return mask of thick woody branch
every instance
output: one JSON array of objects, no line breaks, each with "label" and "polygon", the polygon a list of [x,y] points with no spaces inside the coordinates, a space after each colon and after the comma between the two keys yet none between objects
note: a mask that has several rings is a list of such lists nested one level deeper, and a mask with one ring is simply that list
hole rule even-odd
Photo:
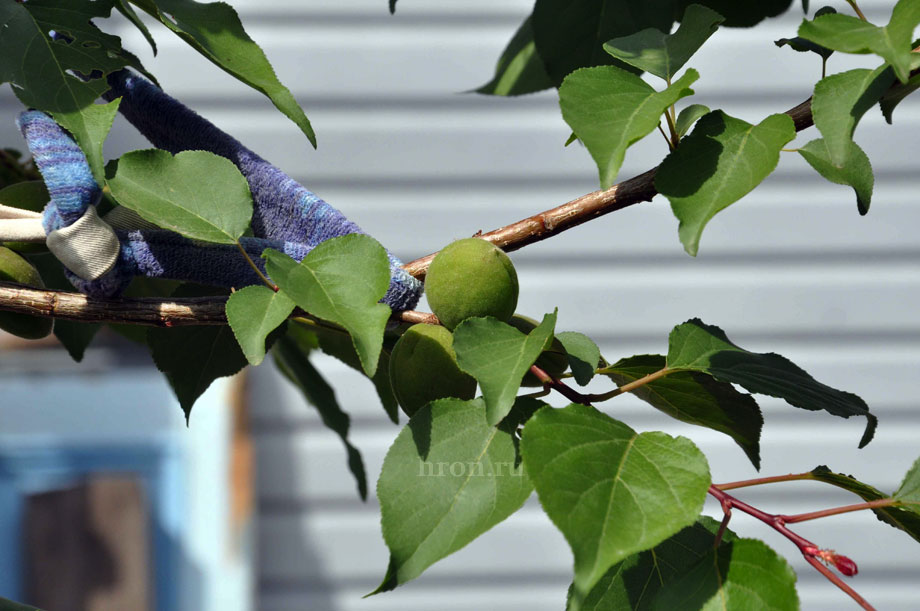
[{"label": "thick woody branch", "polygon": [[[226,298],[218,297],[171,299],[94,299],[81,294],[28,288],[0,283],[0,310],[84,322],[113,323],[160,326],[215,325],[227,324],[224,309]],[[644,201],[649,201],[658,193],[654,185],[656,167],[607,189],[589,193],[557,207],[479,236],[509,252],[548,238],[604,215]],[[785,112],[794,119],[797,132],[813,125],[810,99]],[[407,263],[404,267],[413,276],[423,279],[434,254]],[[422,312],[408,311],[395,314],[393,318],[406,322],[438,322],[434,315]]]}]

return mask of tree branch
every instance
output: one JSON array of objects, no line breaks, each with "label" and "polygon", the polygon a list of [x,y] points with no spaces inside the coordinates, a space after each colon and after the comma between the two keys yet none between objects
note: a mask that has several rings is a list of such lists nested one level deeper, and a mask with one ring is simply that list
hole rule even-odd
[{"label": "tree branch", "polygon": [[[168,299],[148,298],[144,299],[94,299],[78,293],[35,289],[0,283],[0,310],[84,322],[163,326],[218,325],[227,324],[224,309],[226,299],[222,297]],[[656,167],[607,189],[586,194],[559,206],[479,236],[507,251],[513,251],[550,237],[604,215],[653,198],[658,193],[654,185]],[[813,125],[810,99],[785,112],[794,119],[797,132]],[[408,263],[403,267],[413,276],[423,279],[436,252]],[[408,311],[394,314],[395,319],[412,323],[418,322],[437,323],[435,315],[422,312]]]}]

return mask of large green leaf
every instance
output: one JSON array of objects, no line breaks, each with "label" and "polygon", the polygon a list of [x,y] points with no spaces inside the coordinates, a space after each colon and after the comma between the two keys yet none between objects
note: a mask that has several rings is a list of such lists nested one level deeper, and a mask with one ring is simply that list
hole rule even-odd
[{"label": "large green leaf", "polygon": [[895,74],[901,82],[907,82],[910,69],[913,31],[920,22],[920,4],[915,0],[900,0],[894,7],[889,24],[885,26],[877,26],[853,16],[838,13],[821,15],[812,21],[803,21],[798,31],[799,36],[830,49],[850,53],[873,53],[878,55],[893,67]]},{"label": "large green leaf", "polygon": [[894,79],[890,70],[884,66],[874,70],[864,69],[856,69],[832,75],[824,78],[815,85],[814,94],[811,106],[815,125],[822,134],[832,163],[842,168],[851,152],[850,146],[856,126],[863,115],[880,99]]},{"label": "large green leaf", "polygon": [[[858,480],[852,476],[833,472],[826,466],[821,465],[810,472],[810,478],[833,485],[853,493],[857,495],[866,501],[873,501],[896,497],[901,494],[906,503],[900,506],[896,505],[872,509],[879,520],[905,532],[916,540],[920,542],[920,500],[916,496],[916,487],[920,471],[916,462],[905,478],[898,492],[894,495],[886,494],[873,487]],[[914,494],[910,494],[913,485]]]},{"label": "large green leaf", "polygon": [[662,586],[655,598],[654,608],[662,610],[755,609],[759,611],[798,611],[799,603],[795,587],[796,575],[792,568],[785,560],[761,541],[753,539],[736,539],[708,553],[680,577]]},{"label": "large green leaf", "polygon": [[42,180],[34,180],[15,183],[0,189],[0,205],[2,205],[37,212],[41,212],[50,199],[46,186]]},{"label": "large green leaf", "polygon": [[698,4],[691,4],[685,11],[679,29],[672,35],[655,28],[649,28],[628,36],[613,39],[602,45],[605,51],[621,61],[670,82],[672,78],[717,29],[725,19],[714,11]]},{"label": "large green leaf", "polygon": [[[717,551],[715,547],[715,537],[720,523],[708,517],[701,517],[698,521],[650,550],[636,554],[611,568],[591,591],[582,606],[580,611],[635,611],[657,609],[668,611],[679,609],[688,611],[713,608],[734,609],[778,609],[785,611],[798,608],[794,573],[787,563],[762,543],[748,539],[740,539],[730,530],[724,531]],[[699,583],[692,584],[692,578],[699,578]]]},{"label": "large green leaf", "polygon": [[351,234],[319,243],[299,264],[283,253],[270,249],[265,250],[266,270],[274,282],[303,310],[321,319],[341,326],[349,332],[365,373],[370,377],[376,371],[386,323],[390,315],[389,307],[379,302],[388,289],[390,280],[389,263],[385,249],[369,235]]},{"label": "large green leaf", "polygon": [[115,4],[115,8],[139,30],[145,38],[153,51],[154,56],[158,55],[156,43],[144,22],[139,17],[133,7],[128,0],[116,0]]},{"label": "large green leaf", "polygon": [[[96,179],[102,181],[101,146],[118,105],[95,105],[94,101],[109,88],[104,75],[129,65],[143,70],[134,56],[122,50],[120,38],[102,32],[90,22],[94,18],[104,18],[110,15],[114,0],[69,0],[65,3],[55,0],[30,0],[22,3],[5,0],[0,6],[0,83],[10,82],[17,97],[27,106],[51,113],[58,122],[71,133],[88,157]],[[52,31],[57,40],[52,40]]]},{"label": "large green leaf", "polygon": [[[756,468],[760,468],[759,442],[763,423],[761,412],[753,396],[737,391],[730,383],[716,381],[711,375],[692,371],[675,372],[636,388],[632,393],[664,413],[680,421],[709,428],[729,435],[742,449]],[[639,355],[621,360],[601,371],[621,386],[662,369],[667,364],[663,355]]]},{"label": "large green leaf", "polygon": [[293,325],[274,345],[272,351],[276,365],[285,377],[300,389],[307,402],[316,408],[325,426],[337,434],[344,445],[347,453],[349,468],[355,478],[359,494],[363,501],[367,498],[367,480],[365,468],[360,452],[348,439],[350,419],[337,402],[334,391],[312,364],[309,359],[309,353],[312,346],[308,331]]},{"label": "large green leaf", "polygon": [[674,0],[647,0],[643,2],[635,2],[631,0],[537,0],[533,12],[532,23],[537,53],[542,58],[547,72],[554,83],[558,86],[568,74],[579,68],[608,64],[625,66],[603,51],[602,44],[613,38],[627,36],[650,27],[669,32],[677,13]]},{"label": "large green leaf", "polygon": [[200,3],[193,0],[131,0],[138,6],[158,20],[206,58],[232,76],[267,96],[277,108],[294,122],[303,132],[312,144],[316,146],[315,134],[308,119],[288,89],[278,79],[263,51],[246,33],[235,10],[229,5],[223,2]]},{"label": "large green leaf", "polygon": [[265,357],[265,341],[268,335],[284,322],[295,308],[294,302],[285,294],[280,291],[274,291],[266,286],[252,285],[243,288],[231,294],[226,305],[226,313],[229,324],[242,350],[250,364],[259,365]]},{"label": "large green leaf", "polygon": [[594,376],[601,357],[600,351],[596,344],[590,338],[583,334],[575,332],[561,332],[555,334],[555,338],[562,344],[565,350],[568,362],[574,378],[579,385],[586,385]]},{"label": "large green leaf", "polygon": [[388,451],[377,486],[377,493],[381,508],[383,535],[391,555],[386,576],[376,592],[390,590],[418,576],[430,565],[463,547],[516,511],[531,494],[533,487],[519,458],[515,431],[518,425],[543,403],[530,399],[520,400],[509,417],[496,427],[487,422],[485,402],[481,398],[474,400],[444,399],[432,402],[415,413]]},{"label": "large green leaf", "polygon": [[0,611],[39,611],[37,608],[30,605],[26,605],[15,602],[5,598],[0,597]]},{"label": "large green leaf", "polygon": [[553,82],[547,74],[542,61],[536,51],[530,17],[529,15],[519,28],[503,52],[498,62],[493,79],[475,91],[479,93],[503,96],[514,96],[536,92],[554,86]]},{"label": "large green leaf", "polygon": [[626,425],[603,414],[590,406],[572,405],[564,409],[543,408],[529,420],[524,429],[521,445],[524,462],[545,512],[565,536],[575,556],[574,598],[581,601],[609,568],[633,554],[653,547],[694,522],[702,507],[710,482],[708,465],[705,458],[691,441],[657,432],[639,434]]},{"label": "large green leaf", "polygon": [[477,379],[487,406],[487,421],[494,426],[507,415],[513,404],[522,379],[544,349],[548,348],[552,340],[556,314],[545,314],[542,323],[526,335],[509,325],[492,318],[471,318],[462,322],[454,331],[453,346],[460,368]]},{"label": "large green leaf", "polygon": [[175,393],[188,421],[194,403],[216,378],[234,375],[246,366],[247,361],[228,326],[212,325],[148,329],[147,342],[157,368],[163,372]]},{"label": "large green leaf", "polygon": [[694,129],[664,161],[656,172],[655,183],[658,190],[670,200],[672,209],[680,222],[679,235],[687,253],[696,256],[701,235],[706,225],[715,214],[737,201],[753,189],[774,170],[778,163],[780,150],[795,137],[795,127],[791,118],[784,114],[771,115],[758,124],[753,125],[717,110],[706,115],[699,120]]},{"label": "large green leaf", "polygon": [[693,93],[689,86],[700,77],[693,68],[666,89],[658,92],[636,75],[614,66],[599,66],[577,70],[566,77],[559,90],[559,99],[563,117],[590,152],[599,169],[601,186],[606,188],[613,184],[628,147],[654,130],[659,123],[662,113],[679,99]]},{"label": "large green leaf", "polygon": [[797,150],[799,154],[820,174],[829,181],[839,184],[848,185],[852,187],[856,195],[858,210],[862,216],[868,212],[871,201],[874,182],[874,177],[870,161],[864,151],[852,140],[848,141],[849,151],[844,160],[842,165],[838,167],[832,162],[829,150],[824,139],[816,139]]},{"label": "large green leaf", "polygon": [[835,389],[819,382],[802,369],[784,357],[774,353],[756,353],[745,350],[732,343],[719,327],[707,325],[696,318],[675,327],[669,336],[668,368],[704,372],[723,382],[738,384],[751,392],[782,398],[795,407],[816,411],[823,410],[840,417],[863,416],[867,417],[867,426],[858,447],[863,447],[872,439],[877,423],[876,417],[870,413],[866,403],[857,395]]},{"label": "large green leaf", "polygon": [[[248,183],[234,164],[227,159],[206,151],[183,151],[174,156],[164,150],[148,149],[129,152],[107,166],[108,186],[120,204],[138,213],[142,218],[163,228],[177,232],[188,238],[227,244],[235,244],[249,226],[253,205]],[[202,177],[207,177],[208,187],[202,189]]]}]

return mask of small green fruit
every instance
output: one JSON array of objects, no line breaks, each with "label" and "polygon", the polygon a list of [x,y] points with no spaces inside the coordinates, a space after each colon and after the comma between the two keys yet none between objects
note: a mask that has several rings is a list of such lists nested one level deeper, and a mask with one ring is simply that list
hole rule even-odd
[{"label": "small green fruit", "polygon": [[[39,288],[45,287],[37,270],[26,260],[8,248],[0,246],[0,281],[17,283]],[[51,333],[53,326],[53,319],[9,312],[0,311],[0,329],[26,339],[40,339]]]},{"label": "small green fruit", "polygon": [[452,345],[453,337],[450,331],[440,325],[416,324],[409,328],[395,345],[390,357],[389,375],[395,396],[405,412],[410,417],[423,406],[437,399],[452,397],[468,400],[474,398],[477,384],[475,379],[462,371],[458,365]]},{"label": "small green fruit", "polygon": [[428,303],[443,325],[452,330],[466,318],[491,316],[506,322],[516,310],[519,288],[517,275],[509,257],[500,249],[489,242],[478,238],[467,238],[451,243],[438,253],[428,269],[425,285]]},{"label": "small green fruit", "polygon": [[[554,337],[550,347],[542,352],[534,364],[556,379],[568,369],[568,357],[564,347],[560,341]],[[525,334],[529,334],[538,324],[536,320],[526,316],[515,314],[507,323]],[[528,371],[525,375],[522,382],[522,386],[542,386],[541,382],[533,373]]]}]

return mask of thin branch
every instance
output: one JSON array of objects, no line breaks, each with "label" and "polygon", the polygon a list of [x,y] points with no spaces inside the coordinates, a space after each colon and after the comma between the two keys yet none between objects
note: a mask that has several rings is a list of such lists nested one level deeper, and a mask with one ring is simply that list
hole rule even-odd
[{"label": "thin branch", "polygon": [[666,367],[637,379],[632,382],[626,384],[606,393],[591,395],[586,395],[593,401],[603,401],[634,390],[649,383],[676,371]]},{"label": "thin branch", "polygon": [[[840,577],[823,565],[818,558],[826,559],[836,557],[835,553],[825,550],[821,550],[818,546],[786,527],[785,516],[770,514],[756,508],[725,492],[715,485],[711,485],[708,492],[721,503],[725,517],[729,516],[732,508],[737,509],[765,523],[784,536],[796,545],[806,560],[835,585],[847,594],[863,608],[869,611],[874,611],[874,607],[840,579]],[[846,559],[853,567],[853,574],[855,574],[855,565],[850,560]],[[723,519],[723,524],[727,524],[727,519]]]}]

